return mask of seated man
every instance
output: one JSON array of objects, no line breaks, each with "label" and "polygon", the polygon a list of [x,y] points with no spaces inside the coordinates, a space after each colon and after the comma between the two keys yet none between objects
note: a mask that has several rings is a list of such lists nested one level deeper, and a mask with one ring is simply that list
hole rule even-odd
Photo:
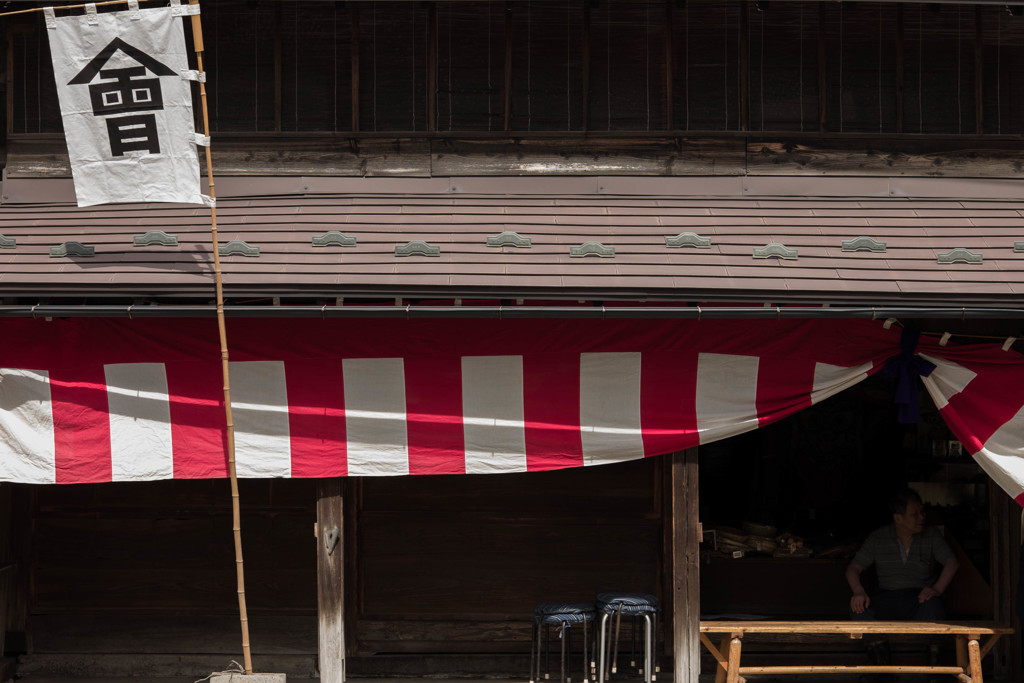
[{"label": "seated man", "polygon": [[[890,506],[894,522],[871,533],[846,570],[846,577],[853,594],[850,603],[853,620],[900,620],[933,621],[945,618],[945,607],[940,597],[950,583],[960,564],[938,528],[926,527],[922,501],[917,491],[906,489],[891,499]],[[860,581],[860,574],[872,564],[876,566],[879,591],[869,597]],[[941,565],[941,572],[936,580],[932,569],[936,565]]]}]

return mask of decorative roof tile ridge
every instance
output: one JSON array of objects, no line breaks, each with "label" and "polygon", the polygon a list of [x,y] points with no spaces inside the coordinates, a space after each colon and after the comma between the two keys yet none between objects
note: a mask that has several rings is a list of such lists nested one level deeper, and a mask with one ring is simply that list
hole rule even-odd
[{"label": "decorative roof tile ridge", "polygon": [[260,248],[255,245],[251,245],[244,241],[238,240],[233,240],[219,247],[219,252],[221,256],[226,256],[239,255],[247,257],[259,257],[260,253]]}]

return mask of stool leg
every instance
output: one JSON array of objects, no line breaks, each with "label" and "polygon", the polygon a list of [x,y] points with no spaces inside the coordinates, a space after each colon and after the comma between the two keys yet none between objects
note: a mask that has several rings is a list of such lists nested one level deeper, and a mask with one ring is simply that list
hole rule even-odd
[{"label": "stool leg", "polygon": [[621,605],[619,609],[616,613],[614,633],[614,640],[613,638],[614,646],[613,655],[611,659],[611,673],[613,674],[617,673],[617,661],[618,649],[621,627]]},{"label": "stool leg", "polygon": [[606,664],[607,666],[606,651],[607,627],[609,616],[607,613],[602,612],[599,633],[598,643],[599,647],[598,658],[599,663],[598,672],[598,683],[604,683],[606,680]]},{"label": "stool leg", "polygon": [[582,664],[584,672],[583,673],[583,679],[584,683],[588,682],[590,677],[588,671],[588,631],[586,618],[584,618],[583,625],[583,659]]},{"label": "stool leg", "polygon": [[537,638],[538,627],[536,618],[534,620],[531,632],[531,642],[530,667],[530,674],[529,672],[530,683],[536,683],[535,672],[536,672]]},{"label": "stool leg", "polygon": [[652,683],[653,679],[652,654],[652,622],[649,614],[644,614],[643,617],[645,622],[644,639],[645,650],[644,673],[646,683]]},{"label": "stool leg", "polygon": [[560,626],[559,633],[561,644],[561,663],[560,667],[561,671],[561,678],[560,676],[561,683],[566,683],[566,664],[565,660],[566,654],[566,648],[568,637],[567,629],[564,621]]},{"label": "stool leg", "polygon": [[658,646],[657,627],[658,623],[657,618],[657,611],[651,615],[652,641],[652,675],[651,679],[652,681],[656,680],[656,674],[660,672],[660,667],[658,664],[658,657],[659,651]]}]

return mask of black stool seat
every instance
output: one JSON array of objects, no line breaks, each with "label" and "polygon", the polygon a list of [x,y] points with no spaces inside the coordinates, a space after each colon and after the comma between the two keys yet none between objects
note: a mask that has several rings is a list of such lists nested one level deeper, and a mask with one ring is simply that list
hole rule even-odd
[{"label": "black stool seat", "polygon": [[534,611],[535,620],[541,623],[553,625],[566,624],[580,624],[586,622],[591,622],[595,619],[596,613],[594,603],[568,603],[550,602],[537,605]]},{"label": "black stool seat", "polygon": [[660,609],[658,599],[653,595],[638,593],[608,593],[600,593],[597,597],[597,609],[603,613],[612,614],[620,612],[626,615],[637,615],[657,613]]}]

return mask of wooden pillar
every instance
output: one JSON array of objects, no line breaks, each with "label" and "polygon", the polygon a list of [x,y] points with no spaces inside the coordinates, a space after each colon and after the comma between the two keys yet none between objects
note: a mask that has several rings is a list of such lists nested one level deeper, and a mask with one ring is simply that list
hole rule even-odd
[{"label": "wooden pillar", "polygon": [[699,522],[697,448],[670,455],[670,512],[671,543],[670,554],[672,595],[671,596],[674,672],[674,683],[697,683],[700,670],[699,641],[700,596],[699,557],[700,527]]},{"label": "wooden pillar", "polygon": [[344,577],[344,523],[342,481],[339,477],[319,480],[317,490],[317,523],[316,527],[317,557],[319,651],[320,680],[324,683],[341,683],[345,680]]}]

